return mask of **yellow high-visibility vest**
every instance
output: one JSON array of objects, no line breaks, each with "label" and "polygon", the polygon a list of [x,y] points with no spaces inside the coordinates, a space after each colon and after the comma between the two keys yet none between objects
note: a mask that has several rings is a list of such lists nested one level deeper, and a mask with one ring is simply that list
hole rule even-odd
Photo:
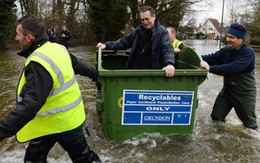
[{"label": "yellow high-visibility vest", "polygon": [[[51,76],[53,80],[53,86],[51,91],[45,103],[42,107],[37,113],[34,119],[27,123],[16,135],[18,142],[24,142],[36,138],[52,134],[59,133],[67,131],[74,129],[78,127],[84,122],[85,118],[84,104],[83,103],[79,86],[75,78],[74,71],[72,67],[70,56],[65,48],[59,44],[47,42],[43,45],[37,49],[29,56],[25,62],[24,67],[25,67],[32,61],[36,62],[40,64],[48,71]],[[26,83],[24,68],[18,85],[17,92],[17,102],[23,100],[20,94],[23,87]]]},{"label": "yellow high-visibility vest", "polygon": [[173,49],[174,48],[179,48],[180,44],[183,43],[185,47],[187,45],[183,42],[176,39],[172,42]]}]

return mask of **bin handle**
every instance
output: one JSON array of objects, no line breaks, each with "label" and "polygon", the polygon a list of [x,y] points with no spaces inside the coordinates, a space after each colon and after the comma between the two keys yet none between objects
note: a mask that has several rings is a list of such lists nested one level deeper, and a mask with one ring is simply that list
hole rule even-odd
[{"label": "bin handle", "polygon": [[101,61],[102,63],[101,53],[102,51],[100,46],[98,49],[98,72],[101,68]]}]

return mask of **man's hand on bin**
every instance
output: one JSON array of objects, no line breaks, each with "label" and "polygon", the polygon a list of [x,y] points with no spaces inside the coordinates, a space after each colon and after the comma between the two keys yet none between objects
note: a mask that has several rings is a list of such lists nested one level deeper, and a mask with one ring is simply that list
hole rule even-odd
[{"label": "man's hand on bin", "polygon": [[102,43],[99,42],[96,46],[97,48],[101,47],[99,48],[104,49],[106,48],[106,45]]},{"label": "man's hand on bin", "polygon": [[209,71],[210,67],[208,63],[204,61],[201,61],[200,64],[202,69],[207,69],[205,70]]},{"label": "man's hand on bin", "polygon": [[179,53],[180,51],[180,49],[178,48],[174,48],[174,53]]},{"label": "man's hand on bin", "polygon": [[163,68],[163,69],[166,73],[166,77],[173,77],[175,72],[175,69],[173,65],[168,65]]}]

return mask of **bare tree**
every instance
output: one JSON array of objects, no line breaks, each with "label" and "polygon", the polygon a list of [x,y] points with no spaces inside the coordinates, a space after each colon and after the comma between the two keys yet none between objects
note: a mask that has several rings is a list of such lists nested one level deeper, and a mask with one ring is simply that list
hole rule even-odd
[{"label": "bare tree", "polygon": [[252,36],[259,37],[260,33],[260,0],[249,0],[251,7],[251,8],[247,9],[247,12],[245,13],[249,15],[245,15],[243,16],[246,18],[247,22],[245,22],[245,23],[249,29],[252,33]]},{"label": "bare tree", "polygon": [[20,2],[21,9],[22,13],[22,15],[31,14],[38,15],[38,7],[39,1],[37,0],[19,0]]},{"label": "bare tree", "polygon": [[241,8],[241,1],[239,0],[229,0],[227,3],[227,9],[229,16],[229,24],[231,24],[235,22],[239,22],[241,14],[240,16],[240,14],[242,9]]},{"label": "bare tree", "polygon": [[[178,27],[181,21],[184,17],[186,15],[192,14],[193,15],[200,10],[200,6],[204,6],[208,6],[208,2],[203,0],[131,0],[130,4],[129,2],[129,7],[131,12],[131,16],[130,18],[133,26],[135,27],[139,25],[140,23],[139,18],[139,14],[138,10],[141,6],[146,5],[152,6],[152,7],[156,9],[157,15],[158,18],[163,25],[167,26],[171,26]],[[196,6],[199,6],[199,7],[196,8]]]},{"label": "bare tree", "polygon": [[[89,27],[91,23],[92,29],[95,33],[97,40],[103,40],[107,38],[115,38],[119,35],[121,35],[126,25],[129,30],[130,29],[139,25],[140,24],[139,15],[139,8],[145,5],[149,5],[156,9],[158,20],[165,26],[172,26],[177,29],[185,16],[186,25],[189,22],[194,22],[194,16],[196,12],[200,10],[198,6],[202,6],[208,3],[206,0],[108,0],[110,1],[104,0],[19,0],[22,15],[29,14],[33,14],[41,17],[45,20],[47,27],[53,26],[57,27],[58,31],[62,24],[67,24],[68,28],[73,31],[73,38],[83,39],[87,38],[86,35],[91,31]],[[90,12],[93,5],[94,3],[97,10]],[[92,15],[88,14],[92,12]]]}]

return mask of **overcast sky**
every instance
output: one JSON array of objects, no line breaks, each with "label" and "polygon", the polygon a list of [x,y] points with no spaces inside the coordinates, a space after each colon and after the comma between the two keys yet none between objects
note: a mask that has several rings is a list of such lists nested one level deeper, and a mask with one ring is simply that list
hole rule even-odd
[{"label": "overcast sky", "polygon": [[[211,18],[217,19],[220,23],[221,21],[222,14],[223,0],[207,0],[209,1],[213,4],[212,5],[210,9],[207,9],[207,11],[201,12],[198,16],[197,21],[198,19],[198,24],[200,23],[204,23],[206,19]],[[224,12],[223,21],[227,23],[229,18],[228,6],[231,4],[232,0],[225,0],[224,8]],[[238,5],[244,4],[248,1],[246,0],[233,0],[234,3]]]},{"label": "overcast sky", "polygon": [[[202,12],[199,14],[198,15],[198,23],[202,23],[203,24],[206,19],[211,18],[218,19],[216,20],[221,21],[222,14],[222,10],[223,0],[209,0],[207,1],[211,1],[212,4],[211,9],[207,9],[207,11]],[[228,0],[225,0],[225,5],[226,3],[226,1]],[[225,15],[225,10],[224,13]]]}]

